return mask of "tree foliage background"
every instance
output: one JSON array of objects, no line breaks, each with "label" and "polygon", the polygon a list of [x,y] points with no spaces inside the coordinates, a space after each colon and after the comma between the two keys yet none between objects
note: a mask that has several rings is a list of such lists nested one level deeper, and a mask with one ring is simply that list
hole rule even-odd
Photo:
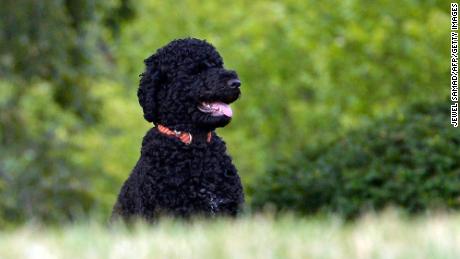
[{"label": "tree foliage background", "polygon": [[[243,82],[243,95],[241,100],[234,104],[235,118],[229,126],[217,131],[224,137],[245,184],[249,188],[248,199],[250,205],[259,184],[271,185],[289,192],[289,186],[276,185],[288,178],[268,177],[274,170],[283,176],[282,164],[309,167],[314,158],[303,153],[311,149],[320,156],[323,150],[341,138],[354,137],[357,130],[376,121],[383,127],[382,118],[399,115],[404,108],[416,103],[448,102],[448,85],[449,7],[444,1],[428,1],[416,0],[397,2],[384,0],[372,1],[355,0],[341,1],[207,1],[189,0],[173,1],[87,0],[17,1],[5,0],[0,9],[0,225],[16,224],[32,219],[59,222],[85,215],[107,218],[119,188],[138,158],[142,136],[150,126],[143,119],[136,97],[138,78],[143,69],[143,59],[172,39],[190,36],[209,40],[221,52],[226,66],[237,70]],[[272,202],[271,196],[258,193],[256,207]],[[324,152],[328,159],[341,160],[340,147],[336,153]],[[300,206],[311,201],[299,197]],[[456,172],[459,163],[447,167]],[[266,187],[267,193],[277,193],[270,187]],[[295,205],[293,210],[306,211]],[[419,159],[416,153],[408,159]],[[449,127],[447,118],[442,125]],[[457,141],[453,148],[460,147]]]}]

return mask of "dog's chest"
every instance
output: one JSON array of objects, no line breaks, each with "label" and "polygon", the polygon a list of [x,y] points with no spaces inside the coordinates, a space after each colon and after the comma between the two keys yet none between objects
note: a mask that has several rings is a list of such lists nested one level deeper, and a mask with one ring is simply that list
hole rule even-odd
[{"label": "dog's chest", "polygon": [[238,197],[237,188],[234,187],[239,185],[238,177],[229,157],[225,152],[225,148],[222,143],[215,142],[204,148],[195,148],[191,145],[178,149],[163,149],[161,153],[156,148],[157,159],[153,160],[150,169],[151,181],[154,200],[160,200],[159,206],[171,211],[181,210],[197,212],[203,212],[211,215],[218,214],[226,210],[229,204],[233,204]]},{"label": "dog's chest", "polygon": [[195,191],[198,190],[199,195],[198,196],[201,201],[207,206],[206,210],[212,214],[219,213],[221,205],[229,200],[228,195],[224,190],[225,190],[224,186],[226,182],[226,176],[229,165],[226,165],[224,155],[216,152],[204,152],[201,154],[194,154],[191,164],[196,166],[190,166],[190,175],[195,179],[193,183]]}]

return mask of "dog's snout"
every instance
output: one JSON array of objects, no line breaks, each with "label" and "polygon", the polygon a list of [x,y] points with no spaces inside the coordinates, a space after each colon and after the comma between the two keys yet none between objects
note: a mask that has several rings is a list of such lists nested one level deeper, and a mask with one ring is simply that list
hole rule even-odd
[{"label": "dog's snout", "polygon": [[238,79],[232,79],[227,82],[227,83],[229,87],[234,88],[240,87],[241,83],[242,82]]}]

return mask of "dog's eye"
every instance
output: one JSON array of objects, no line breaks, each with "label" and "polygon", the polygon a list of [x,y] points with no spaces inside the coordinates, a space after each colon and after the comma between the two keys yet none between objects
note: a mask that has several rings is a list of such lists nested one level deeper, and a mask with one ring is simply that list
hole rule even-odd
[{"label": "dog's eye", "polygon": [[206,65],[202,63],[199,64],[192,68],[191,72],[190,70],[191,74],[197,74],[203,72],[206,68],[207,70],[207,65]]}]

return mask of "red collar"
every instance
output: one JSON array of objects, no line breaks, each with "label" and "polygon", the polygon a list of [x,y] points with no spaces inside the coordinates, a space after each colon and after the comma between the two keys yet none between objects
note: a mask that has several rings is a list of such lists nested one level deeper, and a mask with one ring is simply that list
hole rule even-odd
[{"label": "red collar", "polygon": [[[189,145],[192,141],[192,135],[188,132],[173,130],[170,129],[162,125],[159,124],[156,126],[159,132],[165,135],[169,136],[173,136],[177,138],[182,142],[187,145]],[[207,137],[207,142],[210,143],[212,135],[211,132],[208,132]]]}]

